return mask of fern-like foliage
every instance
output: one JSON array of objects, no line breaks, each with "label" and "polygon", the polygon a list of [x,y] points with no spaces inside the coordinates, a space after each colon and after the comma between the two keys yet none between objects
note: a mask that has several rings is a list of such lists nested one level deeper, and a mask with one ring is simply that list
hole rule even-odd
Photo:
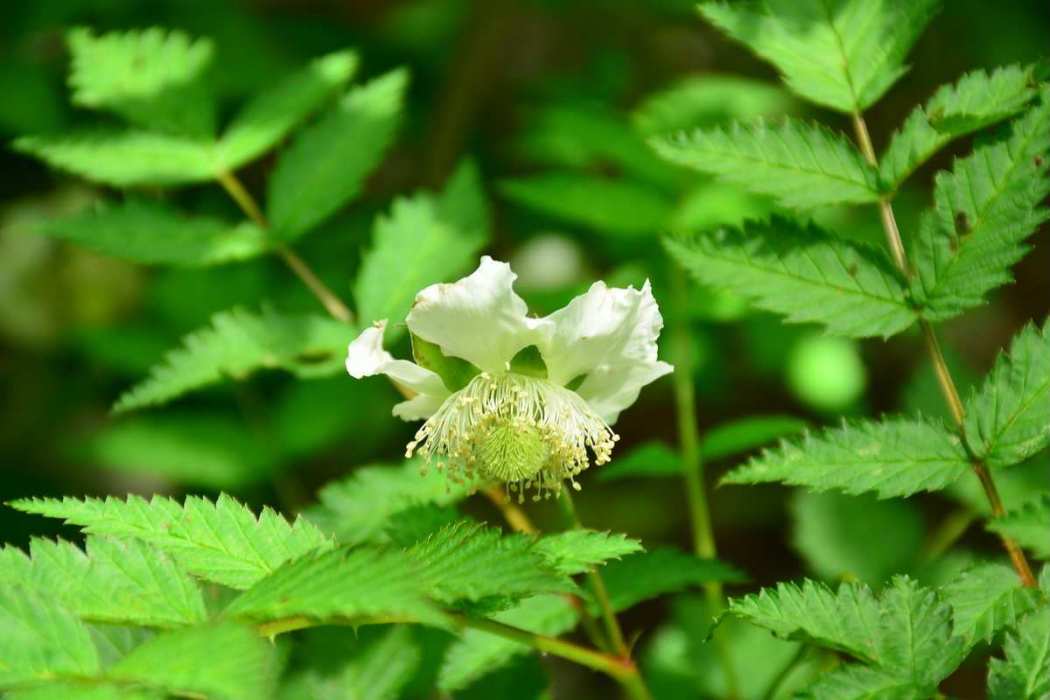
[{"label": "fern-like foliage", "polygon": [[979,457],[995,468],[1014,465],[1043,450],[1050,442],[1050,322],[1040,328],[1029,324],[1015,337],[1008,352],[1000,355],[982,387],[967,401],[966,436],[970,446]]},{"label": "fern-like foliage", "polygon": [[788,117],[782,124],[772,126],[763,121],[746,124],[734,123],[727,129],[719,128],[701,129],[654,140],[656,151],[669,160],[714,175],[756,193],[773,196],[785,206],[806,209],[832,204],[872,202],[879,198],[878,174],[842,135],[821,126]]},{"label": "fern-like foliage", "polygon": [[924,419],[889,418],[879,422],[869,421],[846,423],[840,428],[826,430],[816,435],[808,434],[800,441],[785,441],[776,449],[767,451],[726,475],[723,483],[744,484],[780,482],[821,491],[834,489],[853,494],[874,492],[880,497],[908,496],[918,492],[939,490],[951,484],[970,468],[969,457],[960,438],[940,423]]},{"label": "fern-like foliage", "polygon": [[642,551],[643,547],[639,541],[618,533],[600,532],[582,529],[576,529],[557,534],[545,536],[536,543],[533,549],[541,555],[548,565],[560,573],[572,575],[583,573],[610,560],[618,560],[625,556]]},{"label": "fern-like foliage", "polygon": [[[800,586],[781,583],[774,589],[765,589],[759,593],[730,601],[730,613],[787,638],[798,639],[847,653],[865,666],[849,666],[824,679],[812,692],[817,697],[929,697],[939,682],[951,673],[965,657],[967,648],[963,639],[953,634],[951,610],[932,590],[920,588],[915,582],[899,576],[878,598],[864,585],[843,583],[836,592],[820,584],[806,581]],[[850,686],[858,689],[855,695],[835,694]],[[880,696],[875,691],[886,693],[891,688],[897,694]]]},{"label": "fern-like foliage", "polygon": [[916,0],[905,2],[894,0],[762,0],[752,3],[704,2],[700,10],[708,20],[778,68],[787,86],[801,96],[816,103],[847,113],[861,111],[879,99],[905,71],[904,58],[939,5],[938,0]]},{"label": "fern-like foliage", "polygon": [[161,203],[144,200],[131,200],[121,204],[101,207],[65,218],[48,219],[39,226],[41,233],[72,242],[103,254],[145,264],[160,264],[192,267],[213,265],[249,259],[268,251],[270,246],[264,231],[248,221],[233,225],[212,217],[188,217]]},{"label": "fern-like foliage", "polygon": [[817,322],[825,325],[830,333],[852,337],[890,336],[910,326],[916,318],[906,297],[905,287],[891,262],[879,251],[842,240],[811,224],[804,225],[789,219],[777,217],[767,222],[749,222],[740,230],[726,229],[679,239],[666,239],[665,244],[672,255],[702,283],[730,290],[749,300],[757,307],[785,315],[788,322]]},{"label": "fern-like foliage", "polygon": [[1023,619],[1012,634],[1008,635],[1004,644],[1005,659],[992,658],[988,683],[988,697],[992,700],[1040,700],[1050,694],[1050,606],[1044,605]]},{"label": "fern-like foliage", "polygon": [[84,620],[116,624],[164,627],[196,624],[204,621],[207,615],[201,593],[195,582],[179,569],[169,555],[140,541],[93,537],[87,537],[86,551],[69,542],[33,539],[28,555],[10,545],[0,551],[0,586],[18,586],[58,602]]},{"label": "fern-like foliage", "polygon": [[170,498],[155,496],[149,501],[132,495],[125,499],[31,499],[11,503],[18,510],[60,519],[83,528],[88,533],[141,540],[169,552],[184,569],[200,578],[237,589],[245,589],[274,571],[285,562],[312,551],[331,549],[333,542],[312,524],[300,519],[291,524],[278,514],[267,508],[257,517],[246,507],[222,494],[215,503],[199,497],[189,497],[181,504]]},{"label": "fern-like foliage", "polygon": [[182,346],[170,352],[162,363],[152,369],[149,377],[125,392],[116,402],[113,410],[120,412],[165,403],[181,395],[219,382],[227,378],[242,379],[258,369],[284,369],[301,376],[316,376],[333,373],[341,367],[347,344],[354,334],[354,329],[346,324],[316,315],[292,315],[266,310],[258,314],[237,308],[214,315],[210,326],[194,332],[184,338]]},{"label": "fern-like foliage", "polygon": [[912,285],[915,298],[923,307],[923,315],[933,320],[946,319],[979,305],[989,291],[1012,280],[1009,269],[1029,250],[1025,241],[1048,216],[1048,210],[1040,204],[1050,192],[1047,160],[1050,149],[1050,87],[1041,92],[1041,102],[1013,123],[1011,131],[1004,139],[977,148],[972,155],[956,162],[952,172],[938,176],[935,190],[936,216],[927,215],[921,223],[912,256],[917,273]]},{"label": "fern-like foliage", "polygon": [[1037,556],[1043,559],[1050,559],[1050,494],[1044,493],[1029,501],[1016,510],[1010,511],[1001,517],[990,521],[987,525],[989,529],[1011,538],[1023,547],[1029,549]]},{"label": "fern-like foliage", "polygon": [[944,586],[941,591],[945,599],[952,608],[955,634],[971,642],[982,641],[990,643],[998,632],[1013,625],[1023,615],[1037,606],[1044,595],[1039,591],[1022,587],[1016,572],[1009,565],[986,562],[964,572]]},{"label": "fern-like foliage", "polygon": [[880,160],[880,171],[885,187],[895,191],[912,172],[939,150],[955,139],[1010,117],[1023,109],[1036,95],[1032,68],[1010,65],[990,72],[979,70],[967,73],[955,83],[940,87],[926,105],[915,108],[892,138]]}]

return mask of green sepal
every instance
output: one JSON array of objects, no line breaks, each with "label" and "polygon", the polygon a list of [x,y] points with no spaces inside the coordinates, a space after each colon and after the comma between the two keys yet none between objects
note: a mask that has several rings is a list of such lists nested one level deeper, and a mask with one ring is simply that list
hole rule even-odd
[{"label": "green sepal", "polygon": [[548,372],[546,364],[539,349],[536,345],[529,345],[518,352],[512,359],[510,363],[510,367],[511,371],[517,374],[543,379],[548,378]]},{"label": "green sepal", "polygon": [[439,375],[448,390],[454,392],[463,388],[476,376],[480,373],[479,369],[465,360],[445,355],[439,346],[410,333],[413,358],[416,364],[432,371]]}]

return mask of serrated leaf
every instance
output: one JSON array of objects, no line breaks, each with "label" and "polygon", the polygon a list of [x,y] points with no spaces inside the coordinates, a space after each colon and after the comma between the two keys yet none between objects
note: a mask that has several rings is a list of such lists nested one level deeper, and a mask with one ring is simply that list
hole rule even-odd
[{"label": "serrated leaf", "polygon": [[358,63],[357,55],[349,51],[340,51],[317,58],[304,68],[285,78],[255,97],[237,113],[221,138],[218,149],[221,162],[231,171],[252,160],[273,147],[297,125],[322,106],[347,84],[356,71]]},{"label": "serrated leaf", "polygon": [[0,587],[0,651],[0,690],[23,683],[50,678],[60,674],[79,675],[91,675],[99,671],[99,658],[87,629],[73,614],[50,597],[38,594],[23,587],[7,585]]},{"label": "serrated leaf", "polygon": [[990,700],[1041,700],[1050,694],[1050,606],[1044,606],[1023,619],[1012,634],[1007,635],[1004,645],[1005,659],[993,658],[990,663],[988,694]]},{"label": "serrated leaf", "polygon": [[476,254],[487,242],[489,234],[488,213],[478,173],[475,167],[468,163],[461,166],[438,195],[422,192],[410,197],[395,200],[389,214],[376,217],[371,248],[363,253],[361,266],[354,288],[360,319],[369,322],[387,319],[392,323],[387,329],[388,340],[394,340],[404,330],[402,322],[407,315],[415,295],[426,286],[451,279],[468,269],[476,260]]},{"label": "serrated leaf", "polygon": [[[440,671],[437,683],[439,689],[446,692],[461,690],[488,673],[504,665],[517,656],[529,653],[532,649],[526,645],[481,631],[468,629],[449,647]],[[528,598],[511,608],[492,616],[495,621],[537,633],[556,636],[571,629],[575,626],[579,613],[568,598],[558,595],[542,595]]]},{"label": "serrated leaf", "polygon": [[125,684],[96,682],[86,683],[82,680],[49,682],[45,684],[10,692],[4,696],[5,700],[167,700],[169,696],[164,691],[141,688],[132,688]]},{"label": "serrated leaf", "polygon": [[49,219],[41,223],[38,230],[44,234],[78,244],[103,254],[145,264],[158,264],[193,267],[214,265],[253,258],[268,251],[270,245],[265,232],[250,222],[231,224],[216,218],[203,216],[189,217],[164,204],[143,200],[130,200],[123,203],[99,207],[70,217]]},{"label": "serrated leaf", "polygon": [[946,487],[965,473],[970,467],[969,457],[959,437],[939,423],[923,419],[888,418],[882,421],[845,423],[841,428],[826,430],[817,435],[808,434],[800,441],[786,441],[774,450],[768,450],[725,476],[722,483],[741,484],[780,482],[821,491],[835,489],[850,494],[874,492],[881,498],[912,495],[921,491],[934,491]]},{"label": "serrated leaf", "polygon": [[906,2],[895,0],[762,0],[754,3],[705,2],[700,7],[701,13],[711,22],[778,68],[788,86],[799,95],[816,103],[844,112],[860,112],[876,101],[906,72],[905,56],[939,5],[938,0],[917,0]]},{"label": "serrated leaf", "polygon": [[501,180],[499,184],[500,192],[509,200],[560,221],[610,235],[631,238],[655,236],[665,228],[672,213],[673,202],[661,191],[647,184],[624,178],[613,178],[568,171],[554,171],[538,175]]},{"label": "serrated leaf", "polygon": [[780,88],[757,80],[726,75],[705,75],[685,78],[657,92],[651,94],[632,112],[632,121],[640,133],[647,137],[665,135],[688,129],[712,125],[727,118],[752,119],[782,114],[791,108],[792,98]]},{"label": "serrated leaf", "polygon": [[18,139],[13,144],[15,149],[38,158],[51,166],[102,184],[123,187],[139,185],[171,186],[202,182],[213,179],[218,171],[214,143],[185,137],[141,131],[96,130],[92,131],[78,131],[52,136],[29,136]]},{"label": "serrated leaf", "polygon": [[941,591],[947,603],[952,607],[955,634],[973,643],[980,641],[990,643],[998,632],[1013,625],[1024,614],[1036,607],[1042,597],[1039,591],[1023,587],[1016,572],[1009,565],[993,563],[983,563],[966,571],[946,584]]},{"label": "serrated leaf", "polygon": [[593,567],[643,550],[641,542],[619,533],[602,532],[583,529],[575,529],[541,538],[533,547],[533,551],[539,553],[550,567],[561,573],[572,575],[588,572]]},{"label": "serrated leaf", "polygon": [[212,316],[211,325],[185,336],[182,346],[168,353],[163,362],[152,369],[150,376],[127,391],[117,401],[113,410],[120,412],[165,403],[181,395],[231,378],[239,380],[260,369],[284,369],[303,377],[331,374],[341,368],[347,344],[354,334],[354,328],[344,323],[313,314],[284,314],[268,310],[259,313],[235,308]]},{"label": "serrated leaf", "polygon": [[847,664],[834,669],[820,677],[816,683],[807,689],[803,696],[809,700],[926,700],[931,696],[928,688],[919,687],[910,681],[874,668],[857,664]]},{"label": "serrated leaf", "polygon": [[215,103],[202,77],[211,63],[214,47],[208,39],[193,40],[180,31],[151,28],[146,30],[94,35],[89,29],[75,29],[68,34],[67,41],[72,56],[69,79],[73,103],[86,107],[111,110],[136,125],[144,128],[203,137],[212,136],[215,125]]},{"label": "serrated leaf", "polygon": [[277,670],[272,646],[249,627],[228,622],[163,633],[145,642],[107,670],[106,677],[116,680],[163,688],[169,694],[185,695],[190,693],[233,700],[255,700],[268,697],[272,691]]},{"label": "serrated leaf", "polygon": [[1042,102],[1012,123],[1009,136],[979,147],[969,157],[956,161],[951,172],[938,175],[935,188],[936,216],[926,215],[921,222],[911,256],[917,274],[913,277],[912,290],[926,317],[932,320],[944,320],[981,304],[989,291],[1012,280],[1010,269],[1028,250],[1026,240],[1050,214],[1042,202],[1050,192],[1047,161],[1050,150],[1050,88],[1041,93]]},{"label": "serrated leaf", "polygon": [[1001,517],[990,520],[987,525],[988,529],[1013,539],[1023,547],[1029,549],[1037,556],[1043,559],[1050,559],[1050,494],[1044,493],[1026,502],[1018,509],[1009,511]]},{"label": "serrated leaf", "polygon": [[982,387],[971,396],[966,404],[965,434],[971,449],[991,467],[1002,467],[1014,465],[1043,450],[1050,442],[1050,322],[1041,328],[1029,324],[1014,338],[1008,351],[1000,355]]},{"label": "serrated leaf", "polygon": [[697,130],[657,139],[652,142],[658,153],[671,161],[710,174],[759,194],[771,195],[786,207],[807,209],[834,204],[873,202],[879,198],[878,174],[863,158],[860,152],[841,135],[822,126],[787,117],[781,124],[770,125],[761,120],[749,124],[735,122],[726,129],[719,127]]},{"label": "serrated leaf", "polygon": [[627,609],[640,602],[666,594],[679,592],[711,582],[738,582],[744,580],[743,574],[732,566],[715,559],[702,559],[671,548],[660,548],[649,551],[636,553],[606,564],[601,572],[613,608],[618,611]]},{"label": "serrated leaf", "polygon": [[1031,68],[1012,65],[998,68],[990,73],[984,70],[978,70],[965,74],[955,83],[941,86],[924,106],[916,107],[892,138],[880,160],[880,171],[885,187],[895,191],[912,172],[939,150],[955,139],[1003,120],[1022,110],[1036,94]]},{"label": "serrated leaf", "polygon": [[451,484],[444,474],[433,469],[421,474],[421,462],[407,461],[399,465],[377,465],[360,468],[344,479],[327,484],[318,494],[319,504],[305,511],[304,516],[323,530],[332,534],[342,543],[351,544],[386,541],[384,527],[392,516],[411,507],[426,504],[446,505],[458,502],[470,493],[472,486],[468,484]]},{"label": "serrated leaf", "polygon": [[193,581],[179,569],[168,555],[137,541],[87,537],[86,552],[70,542],[32,539],[29,556],[10,545],[0,551],[0,586],[19,586],[59,603],[82,619],[113,624],[130,624],[153,627],[169,627],[203,622],[207,616],[201,592]]},{"label": "serrated leaf", "polygon": [[170,498],[155,496],[149,501],[133,495],[124,500],[109,497],[104,500],[90,498],[34,499],[15,501],[11,505],[21,511],[61,519],[92,534],[138,539],[158,547],[172,554],[181,567],[202,579],[237,589],[245,589],[277,569],[285,562],[312,551],[331,549],[333,542],[313,525],[299,518],[290,524],[282,516],[266,507],[257,518],[248,508],[223,494],[213,503],[203,498],[190,496],[181,504]]},{"label": "serrated leaf", "polygon": [[834,237],[813,225],[803,225],[788,219],[776,217],[768,221],[746,223],[742,229],[726,229],[679,238],[665,238],[665,245],[673,256],[702,283],[731,291],[751,301],[756,307],[785,315],[788,322],[817,322],[826,325],[829,332],[850,337],[890,336],[909,327],[916,317],[907,300],[904,286],[892,264],[880,251]]},{"label": "serrated leaf", "polygon": [[267,213],[276,235],[284,240],[292,240],[302,235],[339,209],[360,192],[365,178],[379,162],[393,138],[398,125],[408,74],[403,70],[395,70],[351,91],[316,123],[303,130],[279,159],[268,184]]}]

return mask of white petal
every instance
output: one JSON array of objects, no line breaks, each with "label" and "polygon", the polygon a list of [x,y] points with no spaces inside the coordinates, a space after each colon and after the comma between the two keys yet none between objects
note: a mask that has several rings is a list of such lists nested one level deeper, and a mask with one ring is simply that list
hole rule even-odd
[{"label": "white petal", "polygon": [[657,361],[657,341],[664,322],[647,281],[641,290],[616,288],[610,289],[602,282],[596,282],[586,293],[575,298],[568,305],[545,318],[552,325],[544,327],[541,340],[537,343],[546,363],[550,380],[563,385],[582,375],[588,375],[577,392],[604,417],[615,419],[618,413],[635,401],[642,386],[671,371],[672,366]]},{"label": "white petal", "polygon": [[345,368],[351,376],[358,379],[368,376],[383,374],[403,387],[414,392],[416,396],[395,406],[393,414],[406,420],[416,420],[426,418],[433,414],[450,393],[439,376],[432,371],[405,360],[396,360],[381,347],[386,324],[385,319],[367,328],[349,345]]},{"label": "white petal", "polygon": [[506,370],[510,361],[518,351],[536,342],[536,330],[541,324],[539,320],[527,318],[527,304],[512,290],[515,276],[508,264],[483,256],[476,272],[454,283],[431,285],[418,294],[405,322],[413,334],[439,346],[446,355],[467,360],[484,371],[496,373]]}]

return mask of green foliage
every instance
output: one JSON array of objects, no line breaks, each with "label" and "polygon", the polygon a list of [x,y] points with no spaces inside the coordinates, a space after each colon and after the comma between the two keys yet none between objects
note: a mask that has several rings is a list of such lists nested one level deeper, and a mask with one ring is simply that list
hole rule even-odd
[{"label": "green foliage", "polygon": [[741,230],[723,229],[710,233],[664,241],[670,253],[702,283],[729,290],[749,300],[757,307],[785,315],[788,322],[818,322],[826,325],[829,332],[850,337],[892,336],[914,323],[915,315],[908,302],[904,286],[890,262],[881,252],[837,238],[812,225],[802,225],[788,219],[777,217],[765,222],[750,222]]},{"label": "green foliage", "polygon": [[249,259],[262,254],[271,248],[265,233],[249,221],[234,225],[213,217],[188,217],[159,202],[132,199],[120,204],[104,206],[66,218],[50,219],[42,223],[40,231],[47,235],[73,242],[100,253],[144,264],[162,264],[193,267],[213,265]]},{"label": "green foliage", "polygon": [[767,451],[726,475],[722,483],[745,484],[777,482],[806,487],[819,491],[836,489],[852,495],[872,491],[882,498],[911,495],[923,491],[933,491],[947,487],[970,468],[969,457],[959,437],[938,422],[922,419],[889,418],[879,422],[846,422],[841,428],[824,430],[820,435],[808,434],[800,441],[782,443],[777,449]]},{"label": "green foliage", "polygon": [[168,627],[201,623],[207,616],[201,592],[193,581],[179,569],[168,555],[139,541],[108,538],[87,537],[86,551],[69,542],[35,539],[31,542],[29,556],[10,545],[0,551],[0,586],[18,587],[57,602],[84,620],[114,624],[128,624],[153,627]]},{"label": "green foliage", "polygon": [[780,114],[791,109],[791,99],[783,90],[765,83],[740,77],[720,75],[705,75],[682,79],[663,90],[649,95],[633,112],[632,121],[640,133],[647,137],[666,135],[730,116],[745,119],[752,119]]},{"label": "green foliage", "polygon": [[895,190],[920,166],[939,150],[955,139],[1003,120],[1022,110],[1036,94],[1033,84],[1033,71],[1030,67],[1006,66],[990,72],[980,70],[967,73],[955,83],[940,87],[925,106],[916,107],[893,137],[880,160],[880,172],[886,187]]},{"label": "green foliage", "polygon": [[303,130],[279,159],[269,182],[267,212],[276,234],[280,239],[291,240],[304,234],[359,194],[365,178],[378,163],[392,141],[398,124],[408,76],[404,70],[395,70],[351,91],[331,110],[316,123]]},{"label": "green foliage", "polygon": [[991,700],[1035,700],[1046,697],[1050,690],[1050,606],[1045,605],[1023,618],[1013,633],[1007,636],[1004,646],[1005,659],[991,659],[988,683],[988,695]]},{"label": "green foliage", "polygon": [[331,549],[332,541],[314,526],[298,518],[292,525],[268,507],[257,517],[247,508],[224,494],[214,503],[199,497],[187,497],[183,504],[169,498],[155,496],[149,501],[132,495],[125,499],[33,499],[17,501],[10,505],[22,511],[60,519],[84,529],[86,533],[142,540],[171,554],[181,567],[200,578],[237,589],[245,589],[277,569],[283,563],[311,551]]},{"label": "green foliage", "polygon": [[170,352],[162,362],[151,370],[150,376],[125,392],[114,405],[114,411],[121,412],[165,403],[181,395],[219,382],[227,378],[239,380],[260,369],[284,369],[305,377],[332,373],[341,367],[347,345],[355,330],[346,324],[320,316],[284,314],[266,310],[259,314],[236,308],[214,315],[210,325],[187,336],[180,347]]},{"label": "green foliage", "polygon": [[483,196],[479,173],[471,163],[459,167],[442,192],[435,195],[419,192],[411,198],[395,200],[389,215],[376,217],[374,227],[372,248],[364,252],[354,291],[361,320],[368,322],[390,319],[391,325],[387,330],[387,339],[392,340],[403,331],[403,321],[417,292],[430,284],[448,280],[468,269],[489,237],[488,210]]},{"label": "green foliage", "polygon": [[1006,628],[1011,627],[1026,613],[1036,607],[1044,595],[1038,591],[1022,587],[1016,572],[1006,564],[985,563],[970,569],[948,583],[942,590],[944,598],[952,608],[955,634],[971,641],[991,642],[997,633]]},{"label": "green foliage", "polygon": [[818,104],[844,112],[859,112],[878,100],[906,70],[903,60],[940,3],[935,0],[900,1],[894,0],[762,0],[755,3],[735,4],[708,2],[701,5],[701,12],[711,22],[778,68],[786,84],[797,94]]},{"label": "green foliage", "polygon": [[988,528],[1005,536],[1010,537],[1042,559],[1050,559],[1050,494],[1044,493],[1033,498],[1015,510],[1009,511],[1002,517],[989,521]]},{"label": "green foliage", "polygon": [[211,41],[204,39],[194,41],[181,32],[152,28],[145,30],[95,36],[89,29],[74,29],[67,37],[72,58],[69,79],[73,102],[84,107],[111,110],[139,127],[200,137],[212,136],[215,126],[215,106],[203,77],[210,64],[214,49]]},{"label": "green foliage", "polygon": [[642,551],[644,549],[639,541],[618,533],[601,532],[582,529],[575,529],[553,535],[545,536],[536,543],[533,550],[542,556],[546,564],[560,573],[572,575],[583,573],[598,565],[614,559],[618,560],[627,555]]},{"label": "green foliage", "polygon": [[651,551],[639,552],[609,563],[601,570],[612,606],[617,611],[629,608],[640,602],[663,595],[680,592],[706,583],[719,582],[738,582],[744,580],[743,574],[731,566],[718,560],[699,558],[671,548],[658,548]]},{"label": "green foliage", "polygon": [[656,151],[673,162],[719,176],[725,181],[742,186],[753,192],[772,196],[785,206],[805,209],[832,204],[873,202],[879,198],[877,173],[844,137],[821,126],[788,118],[782,124],[769,126],[763,120],[749,124],[733,123],[727,130],[717,127],[684,133],[653,141]]},{"label": "green foliage", "polygon": [[1008,352],[1000,355],[982,387],[967,401],[966,436],[970,447],[978,457],[994,468],[1014,465],[1043,450],[1050,442],[1050,323],[1041,329],[1029,324],[1015,337]]},{"label": "green foliage", "polygon": [[1046,160],[1050,145],[1050,89],[1041,92],[1041,102],[1013,123],[1010,133],[1000,140],[978,147],[971,156],[957,161],[951,172],[938,175],[935,189],[936,215],[928,215],[921,221],[912,256],[916,272],[912,287],[916,299],[923,307],[923,315],[934,320],[946,319],[979,305],[989,291],[1012,280],[1010,269],[1029,250],[1025,241],[1048,216],[1047,209],[1040,205],[1050,191]]}]

